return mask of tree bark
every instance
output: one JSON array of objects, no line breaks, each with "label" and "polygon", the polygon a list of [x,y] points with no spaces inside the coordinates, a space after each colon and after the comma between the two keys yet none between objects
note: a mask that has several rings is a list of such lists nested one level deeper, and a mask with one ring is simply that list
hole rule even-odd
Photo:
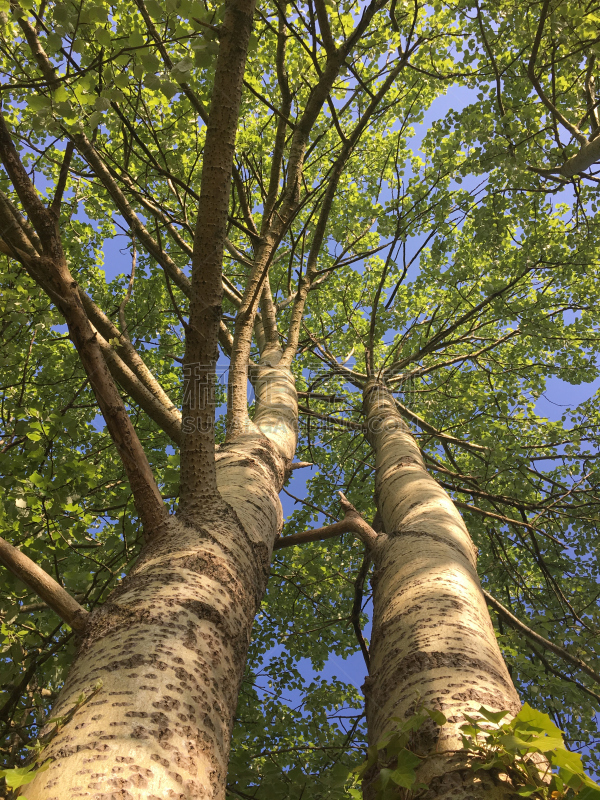
[{"label": "tree bark", "polygon": [[[428,757],[419,771],[419,780],[429,786],[422,800],[511,797],[508,786],[483,772],[474,773],[466,768],[464,756],[452,754],[461,748],[460,727],[466,714],[474,714],[482,705],[492,711],[509,710],[512,717],[521,706],[498,646],[476,571],[476,551],[464,523],[449,496],[427,472],[418,446],[396,409],[393,396],[380,382],[369,382],[364,393],[368,437],[376,456],[376,495],[385,530],[372,552],[375,568],[373,579],[373,626],[370,653],[371,672],[364,685],[369,743],[374,744],[394,726],[393,717],[404,718],[414,713],[420,703],[443,712],[449,722],[446,726],[427,725],[418,732],[414,745],[415,753]],[[365,787],[365,798],[374,798],[373,775]]]},{"label": "tree bark", "polygon": [[[279,497],[297,441],[297,397],[290,369],[267,366],[258,368],[256,415],[244,433],[217,450],[217,482],[222,501],[218,510],[211,507],[195,520],[169,517],[165,531],[145,545],[135,567],[100,609],[91,614],[88,630],[52,714],[53,718],[66,714],[102,680],[102,688],[88,702],[84,702],[51,740],[42,757],[55,759],[26,789],[27,800],[67,800],[88,796],[106,800],[223,799],[232,726],[254,618],[266,585],[273,546],[284,522]],[[45,736],[55,727],[50,723]]]},{"label": "tree bark", "polygon": [[[210,384],[215,380],[223,294],[222,262],[225,243],[235,148],[247,52],[254,14],[255,0],[228,0],[219,37],[219,49],[203,154],[201,187],[192,258],[192,291],[190,299],[189,320],[185,336],[183,416],[180,477],[181,494],[179,512],[190,520],[218,495],[215,465],[214,419],[215,403]],[[198,397],[204,387],[205,398]]]}]

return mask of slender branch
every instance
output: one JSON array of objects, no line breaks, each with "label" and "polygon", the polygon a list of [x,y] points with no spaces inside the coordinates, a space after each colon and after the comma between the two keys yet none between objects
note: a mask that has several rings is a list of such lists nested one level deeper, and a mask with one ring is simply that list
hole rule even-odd
[{"label": "slender branch", "polygon": [[487,447],[475,444],[444,433],[428,423],[420,416],[402,404],[399,400],[395,398],[395,403],[401,415],[416,423],[425,431],[441,441],[446,441],[464,449],[488,454],[491,450]]},{"label": "slender branch", "polygon": [[60,212],[64,191],[66,187],[72,155],[74,150],[73,143],[69,141],[66,146],[63,161],[61,166],[53,200],[50,206],[50,210],[58,219]]},{"label": "slender branch", "polygon": [[283,492],[295,501],[295,503],[300,503],[329,518],[334,519],[333,515],[328,512],[324,509],[317,506],[304,499],[297,497],[288,491],[287,489],[283,488]]},{"label": "slender branch", "polygon": [[527,626],[484,589],[481,589],[484,595],[487,603],[510,625],[531,640],[535,642],[584,672],[597,683],[600,684],[600,674],[593,670],[583,661],[570,653],[564,648],[551,642],[543,637]]},{"label": "slender branch", "polygon": [[243,181],[240,171],[234,162],[232,169],[232,175],[235,188],[237,193],[237,197],[246,226],[253,240],[258,239],[260,235],[253,218]]},{"label": "slender branch", "polygon": [[369,377],[372,377],[374,370],[374,351],[376,323],[378,310],[380,299],[384,286],[394,249],[400,236],[399,224],[393,240],[390,245],[386,259],[374,297],[371,310],[368,340],[367,346],[365,349],[365,358],[366,372]]},{"label": "slender branch", "polygon": [[483,42],[489,56],[494,73],[496,82],[496,91],[498,107],[502,118],[505,114],[505,110],[502,98],[502,87],[501,78],[495,57],[490,45],[488,42],[484,26],[479,2],[477,1],[476,5],[477,11],[477,18]]},{"label": "slender branch", "polygon": [[333,165],[309,252],[306,274],[300,281],[294,302],[288,334],[288,342],[283,355],[282,362],[289,366],[296,353],[306,300],[317,273],[318,258],[324,240],[329,217],[343,170],[354,149],[372,116],[407,62],[407,57],[403,57],[390,73],[358,121],[349,137],[345,141],[341,152]]},{"label": "slender branch", "polygon": [[144,384],[123,360],[100,333],[96,331],[96,338],[100,347],[102,354],[111,373],[115,379],[127,393],[166,434],[180,447],[182,437],[181,428],[181,414],[172,404],[168,406],[162,403]]},{"label": "slender branch", "polygon": [[325,395],[309,391],[307,392],[297,391],[298,397],[301,397],[324,402],[333,403],[339,403],[344,402],[348,399],[346,397],[340,396],[334,393],[329,395]]},{"label": "slender branch", "polygon": [[373,529],[362,517],[340,490],[340,503],[344,511],[344,519],[325,527],[303,532],[278,539],[275,544],[274,549],[278,549],[314,541],[320,541],[347,533],[353,533],[358,536],[369,550],[375,545],[379,535]]},{"label": "slender branch", "polygon": [[299,405],[298,408],[299,412],[305,415],[313,417],[340,427],[355,430],[364,430],[364,424],[350,420],[340,419],[314,411],[309,408]]},{"label": "slender branch", "polygon": [[[165,228],[178,247],[191,259],[193,253],[193,249],[178,232],[174,225],[171,217],[155,203],[146,197],[137,189],[126,174],[122,174],[120,178],[142,207],[146,208]],[[237,308],[240,304],[242,295],[225,275],[223,275],[223,289],[225,297]],[[225,247],[234,259],[248,267],[252,267],[252,264],[229,239],[225,237]],[[177,285],[188,299],[191,295],[191,285],[186,275],[182,272]],[[173,276],[173,270],[169,273]],[[162,268],[166,271],[164,264]]]},{"label": "slender branch", "polygon": [[336,51],[335,42],[333,38],[325,5],[324,0],[314,0],[319,28],[325,51],[330,56],[335,55]]},{"label": "slender branch", "polygon": [[136,376],[146,387],[166,408],[176,410],[174,403],[172,402],[130,341],[123,336],[121,332],[85,292],[78,286],[79,295],[86,313],[92,324],[113,347],[118,356],[124,361]]},{"label": "slender branch", "polygon": [[0,537],[0,562],[12,573],[30,588],[34,592],[74,630],[80,633],[85,631],[90,614],[56,581],[25,554]]},{"label": "slender branch", "polygon": [[57,88],[59,84],[59,80],[47,54],[42,46],[35,30],[24,15],[18,18],[18,23],[22,30],[32,53],[44,78],[48,85],[53,90]]},{"label": "slender branch", "polygon": [[278,213],[273,216],[269,230],[265,231],[258,247],[254,266],[246,285],[243,301],[236,319],[233,350],[231,359],[227,417],[228,439],[235,438],[239,430],[244,429],[247,416],[247,382],[244,376],[251,349],[251,333],[250,322],[254,317],[256,306],[261,294],[262,285],[270,266],[273,255],[299,208],[303,169],[309,137],[330,92],[349,54],[367,29],[376,14],[384,4],[384,0],[372,0],[365,8],[354,30],[340,48],[328,56],[317,83],[312,89],[303,112],[294,128],[290,143],[285,186],[278,208]]},{"label": "slender branch", "polygon": [[288,76],[285,67],[286,34],[283,15],[279,13],[276,59],[276,67],[281,98],[281,115],[278,119],[267,194],[264,204],[264,212],[261,227],[262,232],[266,231],[271,222],[271,218],[278,194],[287,128],[285,120],[290,116],[292,97],[289,87]]},{"label": "slender branch", "polygon": [[551,666],[545,657],[531,644],[531,649],[544,666],[547,672],[563,680],[565,680],[574,684],[581,690],[592,697],[596,700],[600,700],[600,695],[570,676],[563,673]]},{"label": "slender branch", "polygon": [[77,148],[111,196],[118,209],[139,241],[153,258],[165,269],[176,284],[189,297],[192,289],[189,280],[185,274],[159,245],[143,224],[129,202],[96,149],[83,133],[76,133],[72,138]]},{"label": "slender branch", "polygon": [[385,372],[389,375],[393,371],[397,372],[405,366],[447,345],[447,338],[467,322],[478,316],[483,309],[489,306],[497,299],[512,289],[531,272],[537,269],[540,262],[536,262],[521,272],[501,288],[493,292],[472,308],[450,324],[447,328],[436,332],[427,343],[408,356],[395,363]]},{"label": "slender branch", "polygon": [[453,501],[456,506],[475,513],[501,521],[507,524],[523,527],[533,533],[538,533],[550,539],[564,549],[568,549],[568,545],[547,532],[536,527],[524,521],[517,520],[503,516],[457,500],[453,499]]},{"label": "slender branch", "polygon": [[280,538],[275,542],[274,549],[280,549],[315,541],[321,541],[339,536],[344,534],[353,532],[348,522],[344,519],[330,525]]},{"label": "slender branch", "polygon": [[125,315],[125,307],[131,298],[135,276],[137,252],[135,244],[135,238],[132,236],[132,257],[131,272],[126,293],[119,307],[118,314],[122,333],[124,337],[130,340],[127,323]]},{"label": "slender branch", "polygon": [[171,302],[172,307],[175,312],[183,330],[187,331],[188,326],[176,301],[168,274],[165,270],[164,272],[165,282],[167,289]]},{"label": "slender branch", "polygon": [[219,342],[224,352],[230,357],[232,352],[233,344],[233,337],[227,326],[222,319],[220,323],[219,334]]},{"label": "slender branch", "polygon": [[351,620],[368,672],[370,671],[370,654],[363,635],[360,623],[360,616],[362,609],[362,605],[364,584],[369,568],[371,560],[369,549],[366,549],[364,555],[362,563],[354,583],[354,599],[351,614]]},{"label": "slender branch", "polygon": [[76,348],[111,436],[127,473],[137,509],[148,536],[162,529],[166,514],[165,507],[146,455],[103,357],[89,320],[83,308],[76,283],[71,275],[63,248],[55,215],[43,205],[18,154],[3,116],[0,113],[0,157],[14,187],[40,239],[43,254],[32,257],[26,252],[21,251],[19,246],[27,237],[6,205],[1,204],[0,217],[4,217],[5,210],[16,223],[11,229],[3,231],[4,240],[32,277],[55,303],[67,322],[70,337]]},{"label": "slender branch", "polygon": [[[166,66],[169,70],[173,68],[173,63],[168,53],[160,36],[153,23],[143,0],[135,0],[137,6],[143,18],[147,28],[150,34],[154,40]],[[185,82],[180,84],[182,90],[190,102],[195,111],[206,125],[209,115],[207,110],[204,106],[199,98],[189,85]],[[214,27],[207,25],[206,27]]]},{"label": "slender branch", "polygon": [[543,33],[545,22],[550,5],[550,0],[544,0],[537,31],[528,66],[528,75],[542,103],[549,109],[552,114],[569,133],[581,144],[585,146],[588,142],[587,138],[577,127],[567,120],[546,95],[535,73],[535,64],[539,50]]},{"label": "slender branch", "polygon": [[588,60],[588,65],[585,78],[585,90],[588,109],[588,113],[590,117],[590,124],[592,136],[596,136],[600,128],[600,119],[598,111],[598,104],[595,89],[595,84],[593,72],[596,61],[596,56],[592,55]]}]

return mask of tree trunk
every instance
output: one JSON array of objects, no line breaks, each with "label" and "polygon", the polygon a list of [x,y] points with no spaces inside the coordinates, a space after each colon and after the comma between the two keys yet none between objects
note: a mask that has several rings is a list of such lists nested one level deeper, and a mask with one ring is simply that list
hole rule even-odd
[{"label": "tree trunk", "polygon": [[[373,624],[370,658],[371,668],[365,687],[369,744],[376,744],[394,725],[392,717],[404,718],[414,713],[419,703],[442,711],[449,723],[441,728],[433,724],[424,726],[415,737],[414,751],[427,757],[417,776],[430,787],[420,798],[431,800],[512,797],[505,784],[482,772],[474,773],[466,769],[464,757],[451,754],[462,747],[459,726],[465,722],[463,714],[476,712],[481,705],[492,711],[509,710],[513,716],[521,705],[500,652],[476,572],[476,549],[461,517],[448,495],[427,472],[418,446],[396,409],[393,397],[384,386],[370,382],[365,391],[367,434],[376,455],[376,495],[386,534],[374,547]],[[365,786],[365,798],[373,798],[375,793],[372,780]]]},{"label": "tree trunk", "polygon": [[[84,797],[106,800],[224,799],[230,736],[254,618],[266,586],[272,550],[283,521],[279,496],[297,441],[297,401],[292,372],[276,367],[258,367],[256,418],[238,438],[217,450],[217,479],[222,502],[193,521],[170,516],[164,535],[147,542],[134,568],[101,608],[92,614],[90,624],[53,712],[53,718],[69,715],[42,755],[55,761],[26,788],[27,800],[67,800]],[[100,680],[102,688],[70,714],[82,694],[89,695]],[[45,735],[56,726],[48,724]]]}]

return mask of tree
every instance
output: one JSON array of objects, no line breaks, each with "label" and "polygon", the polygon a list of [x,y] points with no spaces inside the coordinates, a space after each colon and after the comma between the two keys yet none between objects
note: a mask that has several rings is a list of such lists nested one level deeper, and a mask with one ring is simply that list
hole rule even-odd
[{"label": "tree", "polygon": [[[423,165],[406,148],[411,127],[448,81],[440,77],[456,45],[475,28],[450,7],[397,9],[396,5],[259,7],[250,37],[251,6],[136,3],[12,5],[4,29],[3,69],[8,78],[0,152],[7,176],[2,195],[7,347],[4,451],[12,496],[5,506],[6,537],[22,547],[87,607],[74,607],[56,585],[34,587],[82,638],[73,657],[74,639],[13,580],[12,591],[40,624],[5,633],[13,660],[25,660],[0,709],[12,755],[37,736],[41,712],[73,663],[42,737],[42,759],[54,759],[26,790],[29,799],[91,790],[133,796],[223,796],[230,735],[254,617],[267,583],[271,553],[283,522],[278,495],[295,464],[298,384],[304,416],[333,425],[334,442],[306,428],[301,443],[312,463],[346,472],[345,447],[356,448],[357,464],[370,461],[364,441],[346,442],[362,426],[358,406],[340,435],[331,403],[356,404],[356,393],[386,364],[393,389],[413,380],[416,394],[398,409],[435,441],[427,457],[454,491],[478,500],[467,512],[498,523],[491,540],[517,547],[500,525],[531,535],[518,565],[554,581],[541,535],[555,544],[562,514],[576,510],[580,547],[588,534],[587,503],[594,490],[540,470],[521,492],[495,466],[505,460],[495,442],[509,442],[515,452],[512,474],[528,468],[517,438],[527,435],[544,454],[557,452],[560,425],[543,425],[529,413],[515,427],[507,403],[520,407],[556,368],[537,363],[543,349],[584,377],[594,374],[593,354],[572,348],[572,337],[594,338],[594,285],[574,289],[573,265],[594,263],[595,229],[570,228],[539,195],[524,199],[517,187],[479,197],[450,184],[465,162],[446,137],[441,153]],[[96,257],[116,229],[124,230],[133,261],[128,281],[106,285]],[[211,424],[223,389],[215,384],[218,338],[230,362],[226,427]],[[457,386],[477,416],[491,396],[488,382],[503,382],[505,399],[493,385],[498,412],[479,424],[462,415],[451,397]],[[374,512],[371,480],[354,488],[363,466],[344,475],[343,486],[362,513]],[[397,251],[417,237],[423,253],[421,278],[406,284],[409,267]],[[313,504],[336,514],[332,482],[314,479]],[[33,587],[34,568],[7,547],[1,559]],[[366,650],[360,629],[360,601],[367,565],[360,569],[352,625]],[[247,791],[234,754],[229,790]],[[549,513],[556,517],[543,533],[529,514]],[[248,416],[247,374],[257,393],[252,422]],[[573,323],[562,317],[571,308],[590,316]],[[250,669],[265,640],[258,626]],[[348,544],[339,564],[353,564],[357,554]],[[76,354],[57,328],[66,320]],[[278,591],[279,614],[287,613],[287,594]],[[487,473],[482,489],[472,460]],[[306,525],[310,516],[298,514],[291,526]],[[293,784],[293,766],[277,778]],[[60,653],[61,665],[51,672],[53,653]],[[263,778],[250,768],[250,786]],[[512,245],[519,226],[528,234]],[[584,576],[586,598],[594,580]],[[107,430],[95,419],[99,407]]]}]

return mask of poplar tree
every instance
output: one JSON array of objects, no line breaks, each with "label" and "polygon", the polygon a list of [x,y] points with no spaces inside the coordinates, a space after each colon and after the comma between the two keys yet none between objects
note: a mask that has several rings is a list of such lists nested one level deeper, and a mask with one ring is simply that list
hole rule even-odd
[{"label": "poplar tree", "polygon": [[[539,419],[533,404],[553,375],[575,383],[595,379],[597,229],[578,176],[590,166],[557,176],[575,188],[576,217],[552,203],[557,169],[533,162],[529,141],[545,134],[538,103],[521,115],[518,100],[535,88],[546,113],[559,120],[556,102],[545,103],[536,64],[547,42],[550,5],[531,6],[523,39],[492,9],[385,2],[262,6],[238,0],[215,6],[198,2],[40,3],[26,1],[2,9],[2,114],[0,118],[3,379],[2,460],[3,670],[0,716],[7,767],[23,764],[24,746],[37,747],[21,771],[28,800],[75,797],[347,797],[360,790],[350,769],[366,735],[375,745],[399,714],[408,719],[422,700],[452,719],[441,735],[433,726],[415,750],[420,758],[458,741],[460,724],[480,706],[514,715],[530,695],[544,665],[549,709],[572,737],[593,718],[580,693],[596,702],[594,651],[595,408],[585,405],[572,425]],[[326,710],[363,702],[347,684],[305,686],[296,661],[309,653],[315,666],[359,647],[366,659],[367,732],[359,710],[346,731]],[[483,91],[482,114],[470,107],[430,127],[419,156],[408,143],[433,101],[455,84]],[[426,775],[432,797],[488,795],[459,760],[442,761]],[[284,528],[280,494],[296,470],[314,468],[306,498]],[[531,54],[526,77],[498,69],[499,46]],[[372,644],[364,636],[363,594],[371,560],[375,564]],[[485,604],[524,639],[502,638],[506,667]],[[279,699],[288,685],[306,693],[306,712],[299,715]],[[129,274],[105,280],[120,243],[130,262]],[[518,123],[488,104],[512,91]],[[516,144],[505,136],[508,124],[540,129]],[[518,618],[549,609],[541,633]],[[272,683],[272,698],[253,687],[265,668]],[[364,779],[367,797],[382,786],[377,768]],[[586,85],[592,108],[593,36]],[[593,126],[581,152],[595,149]],[[264,661],[275,643],[286,648]],[[555,709],[556,686],[566,695]]]}]

